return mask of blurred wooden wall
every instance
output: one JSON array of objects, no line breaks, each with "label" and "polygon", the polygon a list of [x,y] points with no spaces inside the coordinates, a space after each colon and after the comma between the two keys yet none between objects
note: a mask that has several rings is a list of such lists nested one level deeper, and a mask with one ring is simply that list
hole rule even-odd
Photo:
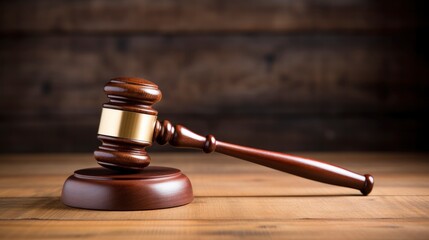
[{"label": "blurred wooden wall", "polygon": [[[156,82],[164,93],[163,101],[156,105],[160,118],[183,124],[202,134],[213,133],[218,139],[276,150],[429,150],[427,118],[428,94],[427,43],[424,38],[425,14],[415,1],[332,0],[269,0],[175,1],[171,0],[145,1],[135,0],[113,1],[102,0],[72,1],[45,0],[33,1],[16,0],[0,2],[0,135],[0,152],[35,152],[92,151],[97,145],[96,134],[102,102],[106,101],[102,88],[109,78],[117,76],[140,76]],[[155,147],[154,150],[171,150],[171,147]]]}]

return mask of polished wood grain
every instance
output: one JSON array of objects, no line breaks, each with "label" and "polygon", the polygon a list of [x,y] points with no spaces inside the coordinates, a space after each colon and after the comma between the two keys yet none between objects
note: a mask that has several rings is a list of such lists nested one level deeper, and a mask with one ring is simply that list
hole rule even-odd
[{"label": "polished wood grain", "polygon": [[61,203],[59,198],[63,181],[76,169],[97,166],[91,154],[0,155],[0,238],[5,239],[68,239],[72,238],[91,239],[99,238],[110,239],[142,238],[149,239],[168,239],[173,237],[177,239],[259,239],[263,238],[280,239],[287,237],[299,239],[383,239],[425,239],[429,233],[429,156],[425,154],[401,153],[294,153],[309,158],[324,159],[335,164],[355,169],[360,172],[370,168],[377,177],[377,186],[369,197],[361,198],[351,189],[334,187],[302,179],[276,171],[215,153],[207,155],[183,153],[167,154],[152,153],[152,159],[155,164],[180,168],[190,179],[194,187],[195,201],[183,207],[150,211],[114,212],[83,210],[66,207]]}]

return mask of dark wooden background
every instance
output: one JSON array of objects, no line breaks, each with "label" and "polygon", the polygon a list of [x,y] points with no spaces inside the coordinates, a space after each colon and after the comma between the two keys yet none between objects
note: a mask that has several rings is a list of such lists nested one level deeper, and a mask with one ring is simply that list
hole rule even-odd
[{"label": "dark wooden background", "polygon": [[[341,0],[269,0],[175,1],[171,0],[145,1],[134,0],[116,1],[89,0],[85,1],[66,1],[50,0],[28,1],[16,0],[0,2],[0,152],[90,152],[97,146],[96,134],[102,102],[106,101],[102,88],[109,78],[117,76],[135,76],[144,77],[159,84],[165,96],[157,106],[160,118],[183,124],[202,134],[213,133],[217,138],[241,144],[285,151],[316,150],[374,150],[429,151],[427,106],[429,102],[428,46],[426,12],[420,2],[408,1]],[[154,150],[171,150],[171,147],[158,147]]]}]

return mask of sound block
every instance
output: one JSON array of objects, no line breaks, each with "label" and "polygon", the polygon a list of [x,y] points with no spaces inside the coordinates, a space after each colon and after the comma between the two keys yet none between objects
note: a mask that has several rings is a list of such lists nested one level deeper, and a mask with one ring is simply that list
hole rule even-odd
[{"label": "sound block", "polygon": [[144,210],[176,207],[190,203],[193,199],[192,185],[188,178],[179,169],[165,167],[153,166],[149,166],[138,172],[130,173],[124,173],[111,170],[104,168],[90,168],[77,170],[65,181],[62,192],[61,200],[65,205],[78,208],[101,210]]}]

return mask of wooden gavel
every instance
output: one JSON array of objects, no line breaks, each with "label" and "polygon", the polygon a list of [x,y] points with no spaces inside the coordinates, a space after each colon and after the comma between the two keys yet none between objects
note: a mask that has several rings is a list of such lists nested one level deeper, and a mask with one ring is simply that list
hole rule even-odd
[{"label": "wooden gavel", "polygon": [[157,85],[145,79],[124,77],[111,79],[106,85],[104,89],[110,101],[104,104],[97,138],[103,143],[94,153],[97,162],[104,167],[120,171],[139,171],[149,165],[151,159],[144,149],[155,141],[161,144],[169,144],[176,147],[202,149],[206,154],[214,151],[302,177],[329,184],[352,188],[360,190],[363,195],[368,195],[372,190],[374,183],[373,177],[369,174],[361,175],[342,168],[319,161],[285,154],[236,145],[219,141],[212,135],[200,136],[180,125],[173,126],[168,120],[157,122],[157,111],[153,109],[152,105],[161,100],[162,95]]}]

